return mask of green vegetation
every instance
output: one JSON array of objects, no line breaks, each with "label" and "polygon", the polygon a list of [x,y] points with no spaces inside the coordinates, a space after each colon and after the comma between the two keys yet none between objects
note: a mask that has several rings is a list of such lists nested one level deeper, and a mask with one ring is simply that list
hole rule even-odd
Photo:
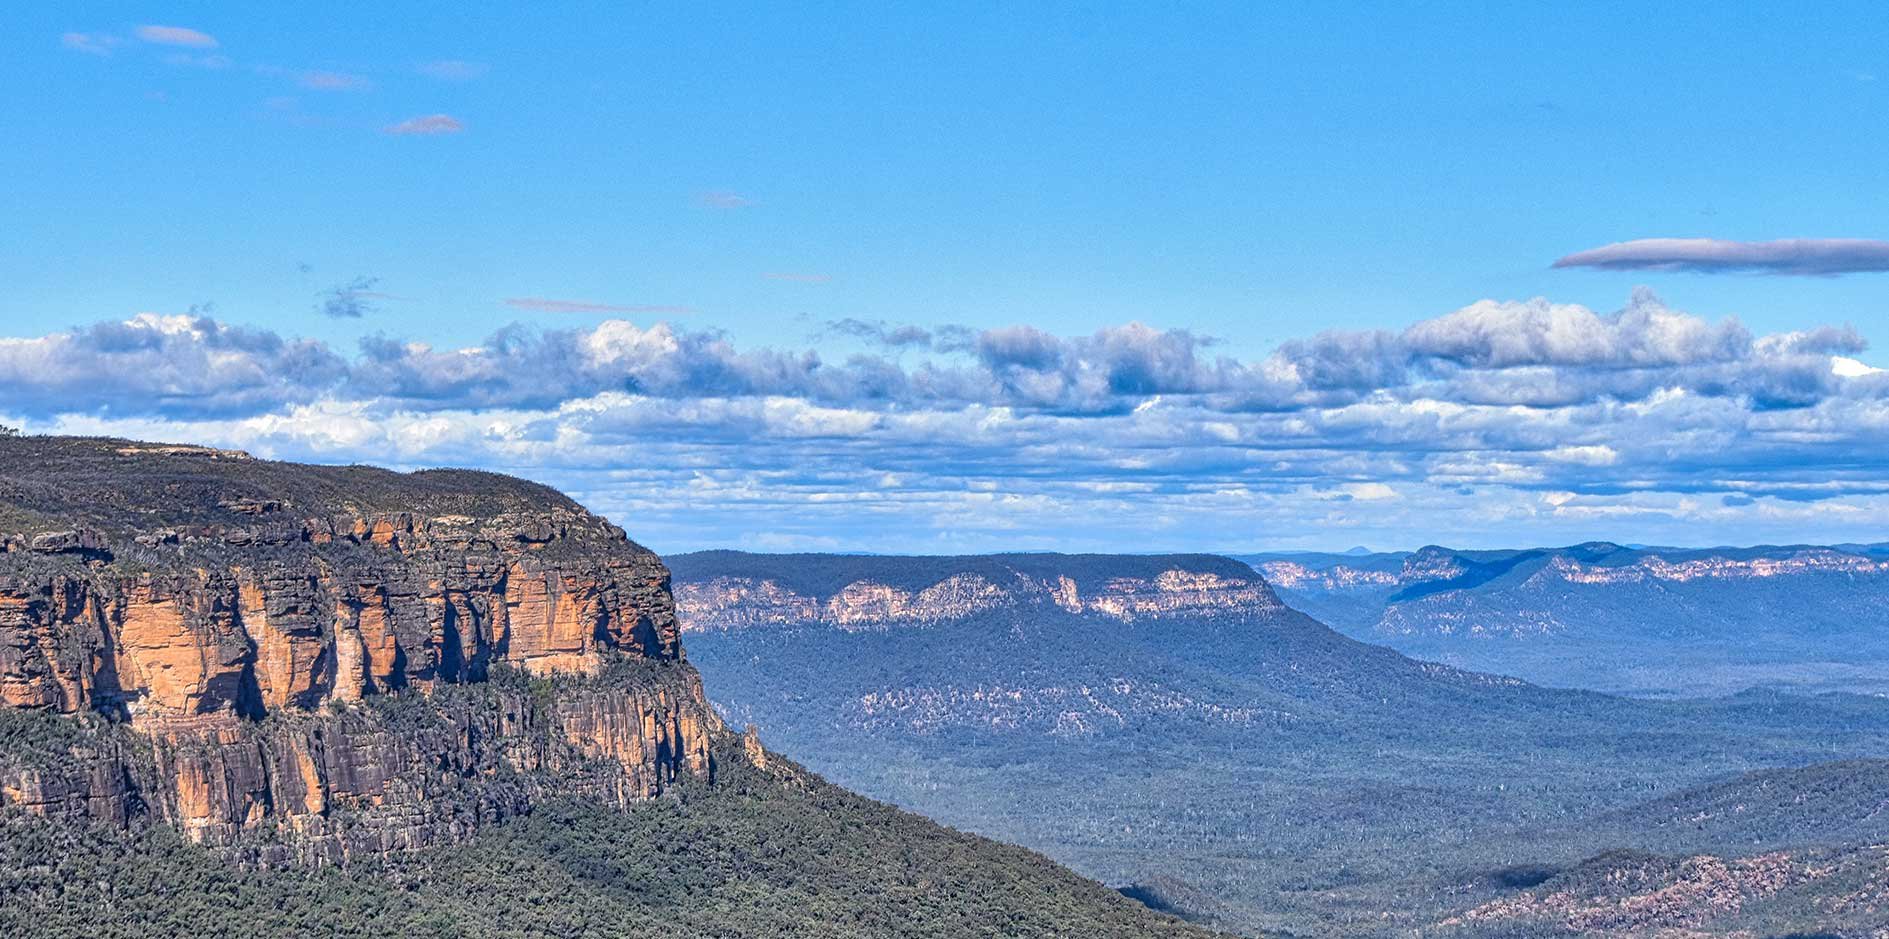
[{"label": "green vegetation", "polygon": [[14,818],[0,835],[0,932],[11,935],[77,935],[105,939],[176,935],[208,939],[303,935],[342,937],[832,937],[1204,937],[1206,933],[1139,906],[1030,852],[965,835],[834,788],[806,774],[782,781],[727,752],[715,785],[686,784],[674,796],[623,811],[568,801],[542,806],[527,817],[487,830],[471,843],[337,869],[240,870],[156,827],[133,837]]},{"label": "green vegetation", "polygon": [[[1228,928],[1306,935],[1404,935],[1477,902],[1518,894],[1611,847],[1673,853],[1709,849],[1745,854],[1775,846],[1889,835],[1889,824],[1869,820],[1871,764],[1855,763],[1791,779],[1773,776],[1765,820],[1751,799],[1689,787],[1721,783],[1738,773],[1889,753],[1889,701],[1848,695],[1802,696],[1759,691],[1705,702],[1642,701],[1536,687],[1415,661],[1346,639],[1298,614],[1117,621],[1030,610],[926,626],[849,632],[813,626],[764,627],[688,635],[686,645],[719,709],[846,786],[979,833],[1033,847],[1105,882],[1153,885],[1136,893]],[[1687,818],[1691,799],[1703,807],[1746,804],[1752,823],[1728,817],[1707,833],[1651,820]],[[1794,809],[1786,792],[1825,793]],[[861,559],[833,558],[831,564],[851,571]]]},{"label": "green vegetation", "polygon": [[[241,453],[104,438],[0,435],[0,531],[55,531],[90,527],[110,534],[209,524],[252,525],[281,511],[293,518],[409,512],[424,516],[462,515],[482,519],[510,513],[581,512],[576,503],[550,487],[494,473],[466,470],[426,470],[407,474],[369,466],[322,466],[255,459]],[[262,515],[237,511],[246,505]]]}]

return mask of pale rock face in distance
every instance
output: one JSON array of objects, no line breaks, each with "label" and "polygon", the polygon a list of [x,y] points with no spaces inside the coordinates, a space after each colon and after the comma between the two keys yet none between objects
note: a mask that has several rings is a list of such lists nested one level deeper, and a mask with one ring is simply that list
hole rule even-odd
[{"label": "pale rock face in distance", "polygon": [[845,630],[878,629],[952,621],[994,610],[1045,604],[1073,614],[1092,614],[1128,623],[1143,619],[1226,611],[1267,612],[1283,608],[1261,577],[1241,578],[1215,573],[1174,568],[1150,577],[1113,577],[1097,591],[1085,594],[1070,576],[1034,577],[1019,571],[999,582],[971,572],[951,575],[919,590],[907,590],[866,579],[853,581],[826,598],[798,593],[770,579],[728,576],[675,585],[677,617],[684,633],[777,625],[826,625]]}]

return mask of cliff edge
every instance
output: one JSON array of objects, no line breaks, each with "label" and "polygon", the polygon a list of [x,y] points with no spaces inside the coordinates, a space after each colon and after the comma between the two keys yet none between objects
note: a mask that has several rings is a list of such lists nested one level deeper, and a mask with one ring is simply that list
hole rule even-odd
[{"label": "cliff edge", "polygon": [[0,768],[0,807],[130,826],[153,820],[172,824],[193,840],[264,862],[337,860],[461,840],[484,823],[518,813],[546,795],[583,794],[625,803],[652,798],[680,776],[710,778],[712,739],[724,734],[681,651],[667,572],[658,558],[608,522],[547,487],[489,473],[312,466],[258,460],[236,452],[98,438],[0,438]]}]

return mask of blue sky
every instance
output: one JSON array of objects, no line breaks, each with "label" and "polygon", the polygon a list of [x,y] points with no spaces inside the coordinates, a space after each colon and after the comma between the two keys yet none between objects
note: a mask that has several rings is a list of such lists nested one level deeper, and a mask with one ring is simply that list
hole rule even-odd
[{"label": "blue sky", "polygon": [[[1866,3],[1802,10],[1587,4],[1575,8],[1207,5],[671,8],[475,6],[460,12],[341,3],[306,12],[204,3],[47,5],[5,13],[4,279],[0,414],[33,430],[91,430],[205,439],[295,458],[490,464],[570,487],[661,550],[717,545],[918,550],[1332,547],[1611,539],[1698,543],[1886,538],[1879,365],[1889,273],[1799,276],[1628,252],[1615,266],[1552,266],[1573,253],[1637,239],[1877,239],[1889,210],[1881,130],[1889,113],[1889,11]],[[1306,377],[1330,331],[1405,336],[1381,361],[1420,372],[1338,382]],[[1492,358],[1413,327],[1465,327],[1490,349],[1529,344],[1534,358]],[[468,357],[390,359],[408,343],[484,350]],[[1794,345],[1765,338],[1849,325],[1849,338]],[[564,370],[531,389],[492,363]],[[1456,425],[1386,429],[1445,406]],[[871,341],[902,325],[927,330],[926,344]],[[1366,439],[1338,430],[1394,405]],[[1556,327],[1602,341],[1555,346]],[[1635,318],[1607,319],[1651,287]],[[1747,338],[1723,344],[1727,316]]]}]

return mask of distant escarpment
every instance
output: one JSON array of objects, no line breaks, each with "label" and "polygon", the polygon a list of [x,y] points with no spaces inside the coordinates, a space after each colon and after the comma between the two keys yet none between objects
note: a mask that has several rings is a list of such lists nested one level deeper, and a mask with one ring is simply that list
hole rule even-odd
[{"label": "distant escarpment", "polygon": [[723,733],[681,651],[665,566],[614,526],[546,487],[492,474],[448,470],[403,474],[363,467],[319,467],[261,461],[226,451],[90,439],[0,439],[0,766],[0,810],[77,817],[123,826],[167,822],[193,840],[264,862],[339,860],[463,839],[483,823],[527,810],[536,798],[574,794],[626,803],[653,797],[679,777],[710,777],[712,740]]},{"label": "distant escarpment", "polygon": [[715,551],[671,557],[677,607],[683,632],[707,632],[770,626],[820,626],[856,631],[940,623],[980,615],[1041,609],[1127,622],[1189,615],[1274,613],[1284,609],[1263,579],[1243,563],[1209,555],[1079,555],[1023,554],[956,557],[890,557],[830,555],[763,555]]},{"label": "distant escarpment", "polygon": [[1889,545],[1773,546],[1698,549],[1642,548],[1595,542],[1560,548],[1475,551],[1428,547],[1409,553],[1328,555],[1304,554],[1247,557],[1288,603],[1360,639],[1390,645],[1407,654],[1547,684],[1661,697],[1727,694],[1754,686],[1806,691],[1889,692],[1889,641],[1880,626],[1889,591]]}]

